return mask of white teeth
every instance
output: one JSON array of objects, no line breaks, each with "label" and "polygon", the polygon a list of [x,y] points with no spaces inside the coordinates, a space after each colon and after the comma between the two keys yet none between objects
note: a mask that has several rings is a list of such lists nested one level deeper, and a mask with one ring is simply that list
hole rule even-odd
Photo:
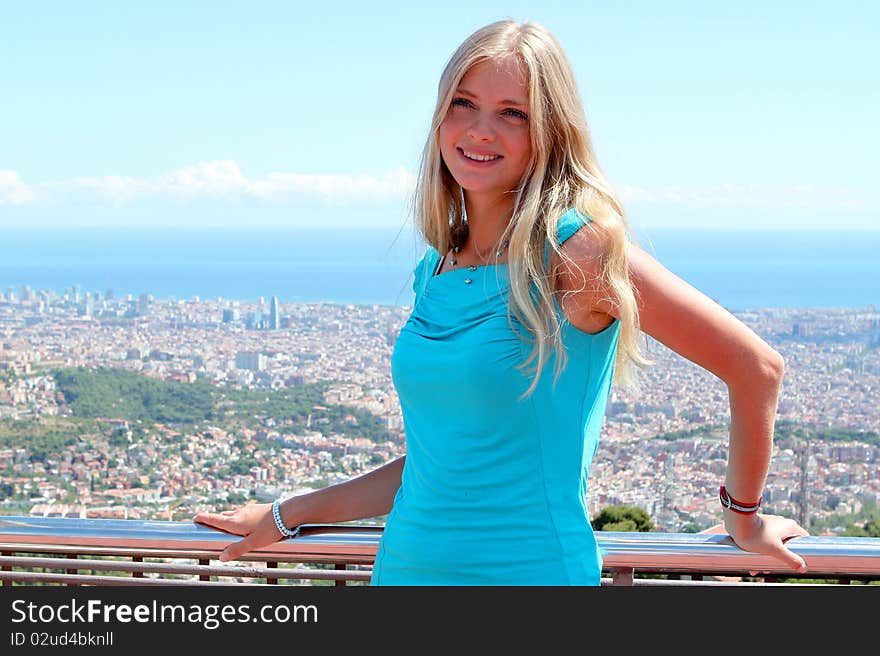
[{"label": "white teeth", "polygon": [[490,161],[496,159],[501,156],[497,155],[480,155],[474,154],[464,150],[461,150],[467,158],[478,161]]}]

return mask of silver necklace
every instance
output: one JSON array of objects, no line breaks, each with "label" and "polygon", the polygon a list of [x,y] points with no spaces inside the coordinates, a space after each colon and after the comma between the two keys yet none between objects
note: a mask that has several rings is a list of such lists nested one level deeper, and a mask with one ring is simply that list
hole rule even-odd
[{"label": "silver necklace", "polygon": [[[450,258],[451,264],[451,270],[456,268],[458,261],[455,256],[459,253],[466,242],[469,235],[467,213],[463,188],[461,188],[461,203],[462,219],[461,244],[457,245],[453,247],[453,254]],[[509,245],[510,240],[508,238],[496,251],[496,257],[500,257]],[[474,250],[480,260],[485,261],[485,256],[483,256],[475,246]],[[476,265],[470,265],[466,268],[470,271],[474,271],[479,267]],[[464,278],[465,285],[473,282],[471,278]]]},{"label": "silver necklace", "polygon": [[[450,271],[456,268],[458,261],[455,255],[460,252],[462,246],[455,246],[453,249],[453,255],[450,257],[451,267]],[[510,241],[509,239],[504,242],[502,246],[496,250],[496,256],[500,257],[508,246]],[[475,271],[478,267],[477,265],[468,265],[466,270]],[[470,284],[474,281],[470,278],[464,278],[464,284]]]},{"label": "silver necklace", "polygon": [[[500,257],[509,245],[510,240],[508,239],[503,243],[501,247],[496,250],[496,257]],[[452,269],[459,263],[454,254],[451,258]],[[474,251],[482,261],[485,261],[485,257],[474,246]],[[453,253],[456,254],[460,252],[462,247],[456,245],[453,249]],[[467,268],[470,270],[474,270],[478,267],[475,265],[471,265]]]}]

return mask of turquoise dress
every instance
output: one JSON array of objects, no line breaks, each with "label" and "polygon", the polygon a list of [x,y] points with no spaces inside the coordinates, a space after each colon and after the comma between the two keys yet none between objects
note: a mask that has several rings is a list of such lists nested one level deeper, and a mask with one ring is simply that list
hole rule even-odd
[{"label": "turquoise dress", "polygon": [[[510,286],[506,264],[457,269],[437,275],[440,254],[430,246],[414,271],[415,305],[395,344],[391,360],[392,378],[401,403],[406,437],[406,459],[401,481],[378,548],[371,581],[372,585],[599,585],[602,559],[589,520],[586,499],[589,470],[597,446],[611,384],[619,332],[618,320],[597,334],[588,334],[563,321],[563,340],[568,356],[567,366],[553,387],[555,356],[552,350],[534,393],[521,402],[518,397],[529,387],[533,374],[515,368],[527,358],[532,348],[509,327],[507,310]],[[562,243],[589,219],[573,210],[560,217],[558,234]],[[526,328],[513,317],[518,333],[528,335]],[[560,306],[554,301],[559,318],[565,320]]]}]

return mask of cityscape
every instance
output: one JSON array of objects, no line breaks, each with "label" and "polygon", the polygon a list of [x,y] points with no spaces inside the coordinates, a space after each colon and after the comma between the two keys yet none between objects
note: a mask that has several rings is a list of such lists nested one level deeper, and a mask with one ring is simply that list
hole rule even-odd
[{"label": "cityscape", "polygon": [[[200,510],[229,508],[248,500],[271,500],[346,480],[405,453],[405,436],[399,401],[391,381],[390,360],[396,337],[412,307],[329,303],[282,303],[274,296],[253,301],[216,298],[159,299],[70,288],[62,294],[25,287],[0,294],[0,513],[14,514],[183,520]],[[734,314],[783,355],[786,367],[778,408],[773,458],[765,489],[764,510],[798,519],[807,526],[834,516],[855,514],[880,502],[880,312],[871,307],[833,309],[756,309]],[[724,382],[648,337],[647,350],[655,365],[644,370],[638,390],[612,389],[599,448],[592,465],[587,501],[591,517],[610,505],[639,506],[648,512],[658,530],[691,533],[721,522],[717,491],[726,467],[729,408]],[[144,421],[127,416],[99,416],[82,425],[53,372],[77,369],[113,370],[185,386],[208,383],[212,389],[262,391],[266,400],[320,387],[321,397],[311,404],[303,421],[258,413],[229,422],[234,411],[195,423]],[[61,439],[59,448],[35,454],[21,436],[32,434]]]}]

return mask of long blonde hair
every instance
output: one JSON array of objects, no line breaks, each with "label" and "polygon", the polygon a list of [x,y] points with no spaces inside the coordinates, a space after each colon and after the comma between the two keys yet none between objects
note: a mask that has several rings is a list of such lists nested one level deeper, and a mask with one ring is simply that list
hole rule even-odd
[{"label": "long blonde hair", "polygon": [[531,158],[516,193],[514,212],[501,240],[509,239],[509,272],[513,312],[529,332],[534,349],[521,368],[536,360],[533,370],[537,374],[523,397],[533,393],[548,356],[548,345],[557,352],[554,384],[568,361],[561,337],[561,326],[554,307],[555,279],[544,264],[545,239],[563,261],[572,261],[558,245],[557,223],[562,214],[573,207],[592,219],[584,228],[604,232],[610,247],[603,258],[603,282],[613,293],[620,323],[614,378],[616,384],[634,384],[634,365],[649,365],[640,344],[639,318],[634,288],[629,277],[626,242],[634,240],[622,206],[597,163],[572,67],[560,44],[547,29],[536,23],[504,20],[487,25],[470,35],[452,55],[442,73],[430,133],[422,154],[413,201],[413,212],[417,228],[426,242],[444,254],[453,246],[453,233],[462,230],[461,189],[442,160],[438,138],[440,128],[461,79],[473,65],[485,61],[514,57],[528,72]]}]

